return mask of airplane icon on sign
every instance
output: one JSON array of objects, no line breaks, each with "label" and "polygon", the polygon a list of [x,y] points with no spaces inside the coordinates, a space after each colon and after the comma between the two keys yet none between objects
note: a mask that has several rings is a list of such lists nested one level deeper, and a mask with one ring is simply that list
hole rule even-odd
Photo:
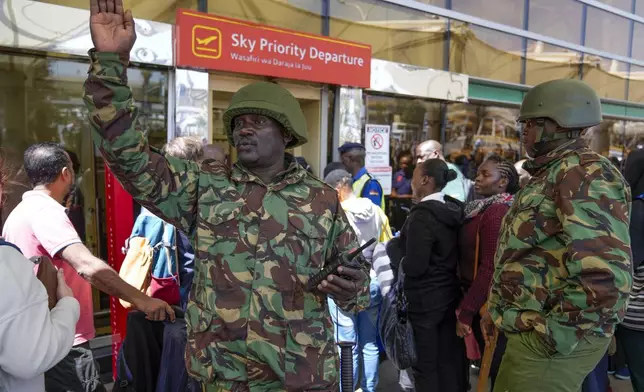
[{"label": "airplane icon on sign", "polygon": [[203,45],[206,46],[208,45],[219,38],[217,35],[215,35],[202,39],[196,38],[196,40],[199,45]]},{"label": "airplane icon on sign", "polygon": [[209,26],[195,25],[192,30],[192,51],[195,56],[210,59],[217,59],[221,57],[222,51],[222,33],[218,28]]}]

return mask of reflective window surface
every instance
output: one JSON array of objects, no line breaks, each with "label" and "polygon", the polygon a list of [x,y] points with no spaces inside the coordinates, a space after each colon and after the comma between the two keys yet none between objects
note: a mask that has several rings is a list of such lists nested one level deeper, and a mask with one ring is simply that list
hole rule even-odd
[{"label": "reflective window surface", "polygon": [[529,18],[528,29],[533,32],[541,34],[577,44],[579,44],[581,39],[582,23],[582,4],[575,0],[530,0]]},{"label": "reflective window surface", "polygon": [[574,79],[579,77],[580,66],[582,59],[582,54],[538,41],[527,40],[526,63],[526,85],[536,85],[547,81],[559,79]]},{"label": "reflective window surface", "polygon": [[450,43],[450,71],[490,79],[517,83],[521,83],[521,70],[522,38],[477,26],[454,22]]},{"label": "reflective window surface", "polygon": [[584,64],[583,80],[595,89],[600,98],[608,98],[620,100],[626,99],[627,64],[617,61],[588,55],[585,57],[589,60]]},{"label": "reflective window surface", "polygon": [[371,95],[367,95],[366,100],[366,124],[391,125],[390,157],[391,165],[395,166],[395,158],[400,152],[408,150],[413,151],[418,144],[427,140],[440,140],[441,124],[441,108],[440,103],[431,101],[411,98]]},{"label": "reflective window surface", "polygon": [[[198,0],[123,0],[125,9],[131,9],[134,16],[136,18],[168,23],[174,23],[176,18],[176,11],[180,8],[197,9]],[[37,0],[43,2],[84,9],[89,9],[89,0]]]},{"label": "reflective window surface", "polygon": [[495,22],[519,28],[523,28],[524,0],[487,0],[483,1],[479,0],[452,0],[452,9],[456,11],[471,15],[475,15],[481,18]]},{"label": "reflective window surface", "polygon": [[629,89],[628,100],[640,103],[644,102],[644,68],[637,66],[631,65],[630,74],[629,85]]},{"label": "reflective window surface", "polygon": [[632,151],[641,147],[644,143],[644,122],[628,121],[622,121],[623,133],[623,146],[626,156]]},{"label": "reflective window surface", "polygon": [[[0,145],[11,169],[9,184],[5,189],[5,203],[0,210],[0,225],[20,201],[23,193],[31,188],[22,167],[24,150],[30,145],[38,142],[51,141],[62,144],[78,162],[79,168],[76,172],[79,197],[74,198],[74,204],[70,208],[74,215],[70,217],[85,244],[94,254],[106,260],[105,194],[105,173],[102,159],[96,156],[90,136],[90,128],[85,107],[82,100],[82,85],[87,76],[88,63],[26,56],[0,55]],[[140,109],[139,119],[143,130],[147,132],[153,145],[160,147],[166,141],[167,101],[167,73],[156,70],[130,69],[128,74],[136,104]],[[96,312],[109,308],[108,296],[95,292],[95,308]],[[110,320],[97,321],[97,327],[106,326]]]},{"label": "reflective window surface", "polygon": [[321,6],[321,2],[314,0],[300,0],[287,2],[278,0],[238,0],[232,1],[208,0],[208,12],[219,15],[294,30],[317,34],[321,34],[322,30]]},{"label": "reflective window surface", "polygon": [[587,16],[585,46],[623,56],[628,56],[628,51],[629,23],[628,19],[621,17],[593,7],[588,7]]},{"label": "reflective window surface", "polygon": [[444,69],[445,34],[447,27],[447,20],[436,16],[379,1],[361,0],[330,0],[330,36],[337,38],[364,43],[371,45],[374,58],[438,69]]},{"label": "reflective window surface", "polygon": [[437,6],[441,7],[445,7],[446,5],[446,1],[448,0],[414,0],[419,3]]},{"label": "reflective window surface", "polygon": [[599,153],[609,158],[618,167],[623,168],[624,160],[628,155],[632,151],[644,142],[644,122],[627,121],[605,118],[601,124],[586,131],[584,136],[588,141],[590,148]]},{"label": "reflective window surface", "polygon": [[476,170],[486,157],[493,154],[499,155],[514,162],[519,159],[521,150],[520,141],[520,127],[517,123],[518,109],[468,104],[449,104],[447,107],[445,128],[446,130],[444,151],[446,158],[462,167],[463,174],[470,178],[475,178]]},{"label": "reflective window surface", "polygon": [[635,11],[636,15],[640,16],[644,16],[644,1],[643,1],[639,0],[641,1],[636,1]]},{"label": "reflective window surface", "polygon": [[605,4],[619,9],[630,13],[632,8],[632,3],[636,0],[599,0],[600,2]]},{"label": "reflective window surface", "polygon": [[[476,170],[485,158],[493,154],[500,155],[513,162],[526,157],[521,144],[521,126],[515,121],[519,114],[519,108],[479,104],[451,103],[444,105],[434,101],[373,94],[369,93],[364,96],[366,116],[361,119],[362,127],[360,141],[364,139],[364,124],[377,124],[390,125],[392,130],[390,158],[392,166],[396,166],[395,158],[401,151],[414,150],[419,143],[428,140],[444,141],[443,149],[446,159],[458,165],[466,176],[473,179],[476,175]],[[644,143],[644,122],[631,122],[607,118],[601,124],[586,131],[583,137],[587,140],[590,148],[607,157],[611,157],[617,165],[632,150]],[[443,128],[445,131],[444,136],[440,135]]]},{"label": "reflective window surface", "polygon": [[[640,61],[644,61],[644,24],[639,23],[635,23],[634,26],[633,34],[632,57]],[[641,3],[644,4],[644,0],[641,0]]]}]

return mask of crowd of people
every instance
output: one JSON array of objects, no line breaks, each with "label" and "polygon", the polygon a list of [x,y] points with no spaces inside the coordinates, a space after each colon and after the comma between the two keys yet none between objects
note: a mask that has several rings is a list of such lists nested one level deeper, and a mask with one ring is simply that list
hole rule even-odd
[{"label": "crowd of people", "polygon": [[[48,142],[31,145],[24,154],[24,168],[33,187],[4,223],[0,251],[0,272],[7,278],[0,291],[0,392],[105,391],[89,343],[94,334],[91,286],[119,299],[131,310],[121,348],[114,391],[337,391],[340,387],[340,344],[351,343],[354,390],[375,391],[384,350],[377,321],[384,298],[401,289],[407,299],[406,318],[412,326],[415,364],[399,371],[402,390],[460,392],[471,389],[470,364],[480,366],[479,390],[510,391],[607,391],[605,365],[616,335],[637,392],[644,391],[644,366],[639,350],[644,344],[641,304],[644,300],[643,229],[635,224],[644,212],[644,151],[631,152],[623,175],[611,161],[587,148],[581,134],[601,121],[601,104],[596,92],[579,80],[558,80],[540,84],[527,92],[520,110],[524,147],[529,159],[516,164],[494,154],[480,164],[473,182],[444,157],[440,143],[430,140],[399,156],[399,170],[394,174],[392,200],[407,208],[388,216],[383,188],[365,167],[366,149],[356,142],[339,147],[341,161],[328,164],[319,179],[303,161],[286,152],[307,142],[306,120],[297,100],[280,85],[263,81],[247,85],[235,93],[222,117],[226,134],[239,159],[230,166],[219,149],[189,138],[176,138],[161,151],[151,148],[137,123],[138,114],[127,79],[128,56],[136,40],[133,16],[119,0],[90,0],[90,27],[94,47],[89,53],[91,63],[84,93],[94,145],[122,185],[142,207],[127,245],[126,267],[116,272],[86,248],[65,206],[75,188],[74,158],[59,144]],[[318,282],[311,278],[339,258],[346,260]],[[352,261],[346,255],[372,239],[376,240]],[[5,178],[0,159],[0,201]]]}]

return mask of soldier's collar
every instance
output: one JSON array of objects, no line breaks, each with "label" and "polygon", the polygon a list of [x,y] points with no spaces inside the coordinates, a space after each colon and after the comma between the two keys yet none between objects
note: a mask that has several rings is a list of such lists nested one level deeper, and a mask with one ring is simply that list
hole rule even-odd
[{"label": "soldier's collar", "polygon": [[254,182],[261,185],[265,185],[272,190],[278,191],[291,184],[294,184],[301,181],[306,176],[308,172],[298,164],[294,157],[286,152],[284,161],[285,165],[285,169],[277,175],[273,181],[269,184],[265,184],[259,178],[238,162],[234,166],[231,174],[231,178],[233,181],[246,183],[247,182]]},{"label": "soldier's collar", "polygon": [[586,147],[586,141],[581,138],[577,138],[561,145],[542,155],[540,155],[533,159],[526,162],[522,167],[532,176],[534,176],[542,170],[550,165],[552,162],[557,161],[575,151]]}]

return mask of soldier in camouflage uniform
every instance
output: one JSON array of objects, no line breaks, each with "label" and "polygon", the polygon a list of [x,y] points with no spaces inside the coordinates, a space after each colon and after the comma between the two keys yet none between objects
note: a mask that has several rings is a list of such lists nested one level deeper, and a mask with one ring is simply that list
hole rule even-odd
[{"label": "soldier in camouflage uniform", "polygon": [[524,123],[523,141],[528,155],[533,157],[523,166],[533,177],[516,198],[504,221],[496,255],[496,269],[488,305],[491,319],[508,337],[508,343],[494,390],[502,392],[511,391],[579,391],[584,378],[605,354],[616,325],[623,319],[632,282],[630,238],[629,234],[630,190],[620,172],[604,157],[588,149],[581,135],[584,130],[601,122],[601,103],[595,92],[583,82],[575,80],[555,80],[535,86],[525,97],[521,107],[519,121]]},{"label": "soldier in camouflage uniform", "polygon": [[186,362],[190,374],[202,381],[207,391],[334,391],[338,389],[338,362],[326,300],[330,294],[344,311],[359,311],[369,305],[369,265],[365,262],[358,268],[341,267],[313,292],[303,290],[310,277],[339,254],[358,247],[358,242],[340,206],[337,193],[305,170],[284,150],[306,143],[306,121],[297,101],[289,92],[276,84],[261,82],[244,87],[235,94],[223,117],[229,140],[238,150],[239,162],[230,170],[218,161],[207,160],[200,164],[163,155],[151,147],[137,126],[137,110],[127,83],[128,55],[136,39],[131,11],[124,12],[121,0],[91,1],[90,29],[95,48],[90,51],[91,67],[85,87],[84,101],[89,110],[93,141],[112,171],[130,194],[151,212],[190,235],[196,249],[195,274],[186,315],[188,330]]}]

